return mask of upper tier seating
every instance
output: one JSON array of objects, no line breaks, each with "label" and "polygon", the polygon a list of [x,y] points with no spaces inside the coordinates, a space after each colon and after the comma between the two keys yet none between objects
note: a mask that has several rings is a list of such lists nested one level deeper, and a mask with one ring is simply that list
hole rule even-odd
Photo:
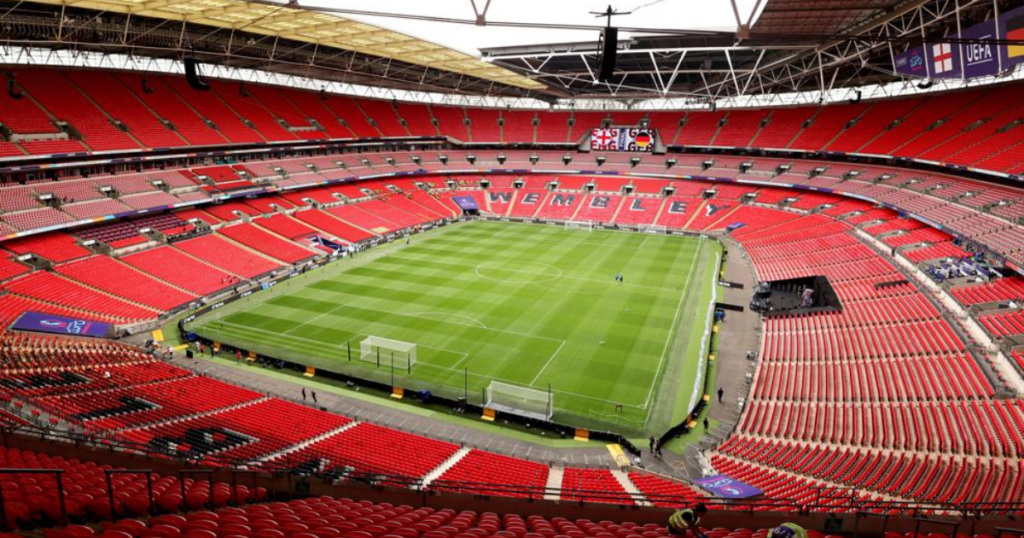
[{"label": "upper tier seating", "polygon": [[139,149],[140,145],[128,134],[118,129],[106,114],[95,106],[58,70],[19,70],[18,81],[29,94],[59,120],[67,121],[84,136],[84,141],[92,151],[102,151],[132,149]]},{"label": "upper tier seating", "polygon": [[[501,112],[497,110],[398,103],[331,95],[324,101],[316,93],[290,88],[249,85],[246,98],[233,83],[215,81],[213,91],[199,95],[176,76],[143,77],[128,73],[84,72],[64,73],[46,69],[22,69],[15,74],[27,93],[83,133],[84,140],[21,141],[5,151],[8,155],[79,152],[150,147],[330,138],[409,136],[402,117],[418,136],[450,135],[462,141],[525,142],[562,143],[579,141],[588,130],[608,121],[616,125],[635,125],[646,115],[667,144],[745,146],[885,154],[959,164],[1012,173],[1024,171],[1024,153],[1015,119],[1019,116],[1018,106],[1003,107],[1021,90],[1017,83],[945,93],[862,103],[768,109],[764,111],[736,110],[643,113],[575,112],[575,125],[568,129],[569,113],[531,110]],[[6,99],[8,108],[20,110],[0,116],[17,133],[57,133],[49,115],[30,100]],[[288,131],[276,121],[307,130]],[[128,131],[117,129],[112,121],[122,122]],[[241,121],[242,116],[256,127],[251,129]],[[53,95],[68,95],[73,99],[59,100]],[[174,129],[159,122],[166,119]],[[540,123],[534,130],[533,117]]]},{"label": "upper tier seating", "polygon": [[68,71],[67,75],[69,79],[105,110],[125,125],[129,133],[145,147],[154,148],[181,146],[186,143],[175,131],[170,130],[127,88],[120,83],[114,74],[101,71]]},{"label": "upper tier seating", "polygon": [[[182,77],[159,77],[160,86],[157,92],[169,91],[173,92],[204,118],[210,120],[224,138],[233,143],[258,143],[266,140],[259,132],[243,123],[234,110],[228,107],[215,91],[202,92],[191,88]],[[151,78],[149,83],[158,84]]]},{"label": "upper tier seating", "polygon": [[229,141],[226,137],[203,121],[203,119],[191,106],[169,87],[158,81],[156,77],[143,77],[134,73],[116,73],[115,78],[160,118],[170,122],[175,128],[176,132],[190,144],[197,146],[224,144]]}]

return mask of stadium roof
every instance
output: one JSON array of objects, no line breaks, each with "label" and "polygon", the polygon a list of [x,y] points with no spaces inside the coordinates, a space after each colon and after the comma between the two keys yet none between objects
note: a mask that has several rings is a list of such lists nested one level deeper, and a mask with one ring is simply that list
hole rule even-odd
[{"label": "stadium roof", "polygon": [[885,84],[902,79],[893,69],[893,56],[926,40],[992,17],[995,4],[1005,10],[1020,3],[1014,0],[766,0],[763,9],[744,18],[737,9],[733,31],[705,31],[679,30],[656,35],[638,33],[626,40],[620,39],[616,75],[608,84],[596,81],[598,58],[596,42],[484,49],[483,54],[495,63],[530,75],[558,90],[574,96],[631,99],[685,97],[707,101],[729,97],[787,92],[819,91],[825,93],[838,88]]},{"label": "stadium roof", "polygon": [[[997,5],[1001,11],[1018,4],[1020,0],[723,0],[715,3],[716,17],[687,13],[697,0],[620,1],[637,13],[612,19],[620,28],[617,69],[611,82],[598,82],[598,31],[604,20],[596,20],[575,2],[551,6],[551,23],[529,8],[545,4],[545,0],[450,0],[432,16],[425,3],[400,0],[338,2],[334,0],[149,0],[21,0],[0,11],[0,41],[9,46],[178,60],[190,55],[216,66],[368,87],[452,95],[539,99],[558,104],[583,98],[613,99],[631,106],[638,101],[673,100],[695,105],[724,99],[797,93],[825,95],[839,89],[884,85],[906,79],[893,71],[893,57],[910,47],[992,17]],[[460,20],[450,15],[449,2],[472,7],[477,20]],[[342,5],[378,6],[380,11],[352,10]],[[654,28],[649,25],[662,20],[686,21]],[[511,11],[487,11],[493,3]],[[479,49],[480,58],[473,51],[489,42],[502,44]],[[517,7],[529,14],[513,20]],[[731,21],[723,24],[721,6]]]},{"label": "stadium roof", "polygon": [[241,32],[314,45],[318,48],[338,49],[454,73],[529,90],[540,90],[545,86],[527,77],[486,62],[460,51],[373,25],[330,14],[284,4],[235,0],[29,0],[35,3],[52,5],[101,13],[119,14],[212,27],[234,32]]}]

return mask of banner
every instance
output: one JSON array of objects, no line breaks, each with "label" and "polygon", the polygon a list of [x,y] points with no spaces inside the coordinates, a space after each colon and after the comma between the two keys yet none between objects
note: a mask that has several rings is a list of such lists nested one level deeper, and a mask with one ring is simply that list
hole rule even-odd
[{"label": "banner", "polygon": [[77,336],[108,337],[113,336],[113,328],[111,324],[82,319],[72,318],[30,311],[21,315],[10,328],[14,330],[28,331]]},{"label": "banner", "polygon": [[592,129],[591,136],[591,150],[598,151],[652,152],[654,148],[656,139],[656,131],[651,129],[629,128]]},{"label": "banner", "polygon": [[694,480],[693,483],[701,488],[718,497],[729,499],[744,499],[761,495],[763,493],[760,489],[725,475],[714,475],[705,478]]},{"label": "banner", "polygon": [[[997,45],[990,42],[997,40],[1011,40],[1024,41],[1024,7],[1019,7],[1000,15],[998,19],[991,19],[961,31],[958,39],[983,41],[979,43],[929,43],[920,47],[915,47],[895,56],[895,71],[900,74],[923,78],[970,78],[997,75],[1010,69],[1015,65],[1024,62],[1024,44]],[[951,33],[948,38],[957,38],[957,33]]]},{"label": "banner", "polygon": [[471,196],[455,196],[451,199],[464,211],[474,211],[479,210],[478,204],[475,199]]}]

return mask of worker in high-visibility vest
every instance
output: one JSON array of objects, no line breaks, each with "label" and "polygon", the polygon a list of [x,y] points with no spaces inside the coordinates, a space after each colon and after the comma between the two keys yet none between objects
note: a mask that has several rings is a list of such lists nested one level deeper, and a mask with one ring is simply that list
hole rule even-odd
[{"label": "worker in high-visibility vest", "polygon": [[766,538],[807,538],[807,531],[800,526],[794,523],[785,523],[770,530]]},{"label": "worker in high-visibility vest", "polygon": [[701,518],[707,511],[706,507],[702,504],[698,504],[693,508],[687,508],[676,511],[669,518],[668,530],[673,534],[685,535],[689,531],[698,538],[704,538],[704,534],[700,532],[698,525],[700,524]]}]

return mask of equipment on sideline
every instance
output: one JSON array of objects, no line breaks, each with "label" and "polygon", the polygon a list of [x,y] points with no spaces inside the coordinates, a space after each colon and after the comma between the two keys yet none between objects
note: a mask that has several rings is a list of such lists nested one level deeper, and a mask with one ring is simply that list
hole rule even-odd
[{"label": "equipment on sideline", "polygon": [[547,421],[551,419],[553,412],[553,397],[550,391],[537,390],[499,382],[493,380],[486,389],[486,403],[484,407],[504,412]]},{"label": "equipment on sideline", "polygon": [[576,229],[580,230],[593,231],[593,222],[589,221],[565,221],[565,229]]},{"label": "equipment on sideline", "polygon": [[360,343],[360,360],[376,363],[379,366],[387,366],[392,364],[397,368],[409,370],[417,361],[417,344],[375,336],[369,336]]},{"label": "equipment on sideline", "polygon": [[655,225],[642,225],[638,227],[638,231],[642,233],[654,234],[658,234],[662,235],[667,234],[667,227],[663,225]]}]

